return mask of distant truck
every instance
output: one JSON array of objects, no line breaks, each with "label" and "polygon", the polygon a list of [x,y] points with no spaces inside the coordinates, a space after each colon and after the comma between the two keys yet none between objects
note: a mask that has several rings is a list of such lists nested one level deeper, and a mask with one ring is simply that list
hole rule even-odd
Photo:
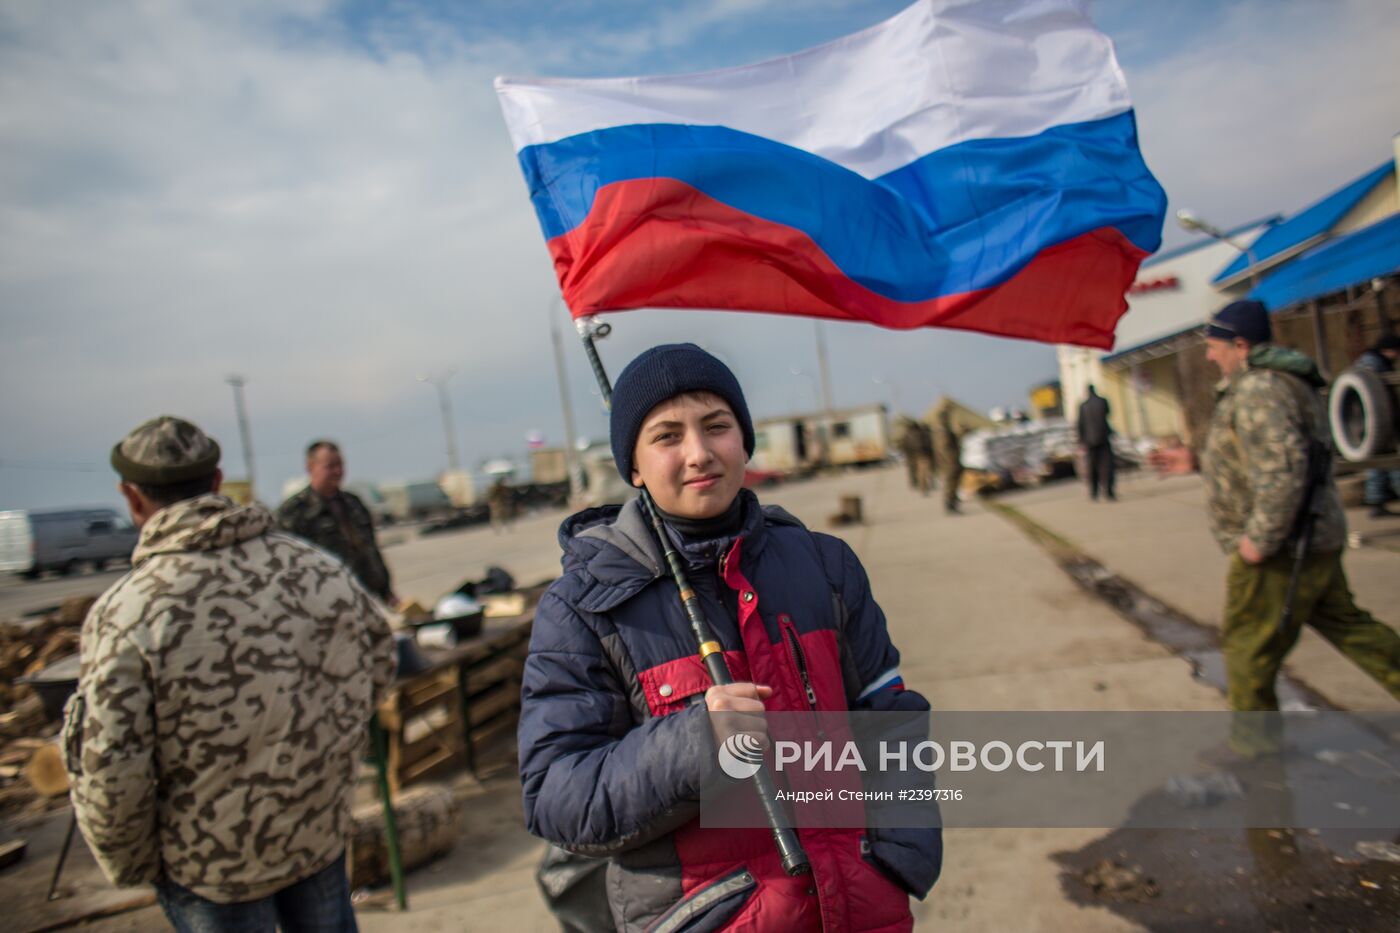
[{"label": "distant truck", "polygon": [[50,569],[66,575],[85,565],[101,569],[110,563],[128,561],[138,539],[138,531],[129,520],[110,508],[55,510],[21,510],[0,512],[0,572],[17,573],[31,579]]},{"label": "distant truck", "polygon": [[453,504],[442,488],[435,482],[400,482],[396,483],[381,483],[378,488],[384,503],[394,520],[402,522],[421,520],[448,514],[453,511]]}]

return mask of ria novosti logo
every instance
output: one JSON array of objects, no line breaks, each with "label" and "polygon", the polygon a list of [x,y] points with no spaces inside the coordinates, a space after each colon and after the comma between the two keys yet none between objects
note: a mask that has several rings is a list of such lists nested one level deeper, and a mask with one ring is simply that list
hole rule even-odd
[{"label": "ria novosti logo", "polygon": [[747,733],[735,733],[726,738],[718,750],[718,761],[722,771],[731,778],[738,780],[746,780],[753,777],[761,768],[764,755],[763,744],[757,736]]}]

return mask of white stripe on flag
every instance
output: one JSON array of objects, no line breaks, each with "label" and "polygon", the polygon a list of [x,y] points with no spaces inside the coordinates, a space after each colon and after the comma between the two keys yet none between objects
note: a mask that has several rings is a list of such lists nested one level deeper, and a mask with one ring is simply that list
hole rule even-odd
[{"label": "white stripe on flag", "polygon": [[897,668],[892,668],[877,676],[858,696],[858,700],[864,699],[893,681],[899,678],[899,673]]},{"label": "white stripe on flag", "polygon": [[749,66],[690,75],[599,79],[497,78],[496,86],[516,150],[610,127],[637,124],[722,125],[808,151],[870,178],[881,176],[927,154],[965,140],[1031,136],[1057,125],[1095,120],[1126,111],[1132,104],[1110,40],[1089,22],[1084,0],[921,0],[894,17],[861,32],[800,53]]}]

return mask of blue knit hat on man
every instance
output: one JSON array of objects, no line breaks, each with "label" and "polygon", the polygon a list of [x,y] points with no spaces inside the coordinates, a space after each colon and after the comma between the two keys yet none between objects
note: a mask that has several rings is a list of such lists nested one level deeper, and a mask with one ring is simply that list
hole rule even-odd
[{"label": "blue knit hat on man", "polygon": [[733,372],[722,362],[693,343],[660,345],[645,351],[625,368],[615,382],[612,393],[610,424],[611,447],[619,473],[630,485],[632,477],[634,449],[645,418],[655,406],[678,395],[690,392],[709,392],[725,400],[733,411],[741,428],[746,452],[751,456],[755,445],[754,429],[741,387]]},{"label": "blue knit hat on man", "polygon": [[1231,303],[1216,313],[1208,323],[1206,329],[1206,336],[1229,340],[1239,337],[1251,344],[1269,343],[1273,337],[1267,308],[1260,302],[1251,300],[1240,300]]}]

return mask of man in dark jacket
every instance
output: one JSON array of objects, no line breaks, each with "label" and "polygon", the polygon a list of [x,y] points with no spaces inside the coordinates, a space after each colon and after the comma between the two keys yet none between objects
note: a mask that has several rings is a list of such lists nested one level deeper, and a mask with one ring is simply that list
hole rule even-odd
[{"label": "man in dark jacket", "polygon": [[525,815],[529,831],[574,852],[610,858],[607,889],[614,921],[620,930],[722,929],[793,930],[907,930],[913,925],[907,897],[927,894],[941,866],[941,836],[933,829],[801,829],[813,873],[791,878],[783,870],[770,833],[763,829],[704,829],[698,824],[700,790],[718,775],[715,713],[929,710],[925,698],[902,687],[898,657],[860,561],[843,541],[809,531],[782,510],[762,507],[741,482],[755,438],[745,399],[735,377],[719,360],[688,344],[656,347],[634,360],[618,378],[612,401],[611,442],[620,474],[651,493],[737,683],[714,687],[704,669],[658,541],[638,501],[578,513],[560,528],[565,573],[545,594],[538,608],[524,675],[519,741]]},{"label": "man in dark jacket", "polygon": [[1088,397],[1079,408],[1077,423],[1078,442],[1085,448],[1087,466],[1089,474],[1091,499],[1098,500],[1101,487],[1109,501],[1115,500],[1115,468],[1111,442],[1112,430],[1108,421],[1110,406],[1106,399],[1098,394],[1094,385],[1090,384],[1088,388]]}]

